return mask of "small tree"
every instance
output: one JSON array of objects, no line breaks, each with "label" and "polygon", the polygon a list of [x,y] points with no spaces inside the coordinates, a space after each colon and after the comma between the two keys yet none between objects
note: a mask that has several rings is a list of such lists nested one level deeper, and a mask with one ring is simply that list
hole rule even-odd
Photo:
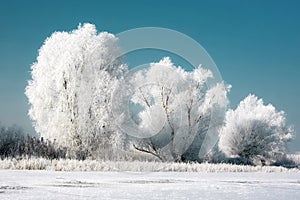
[{"label": "small tree", "polygon": [[111,149],[111,144],[115,143],[114,138],[115,137],[114,126],[111,120],[110,112],[111,100],[111,93],[118,83],[117,78],[121,76],[126,68],[121,62],[118,56],[120,55],[116,37],[114,35],[104,32],[98,34],[94,25],[90,24],[85,24],[77,29],[69,33],[65,32],[57,32],[47,39],[39,51],[37,62],[32,65],[32,80],[29,81],[26,90],[26,94],[29,100],[30,106],[29,115],[33,122],[35,130],[43,137],[52,140],[56,139],[59,144],[67,147],[71,150],[68,154],[77,154],[74,152],[78,152],[77,157],[86,156],[92,152],[96,152],[98,148],[107,149]]},{"label": "small tree", "polygon": [[226,124],[221,130],[220,134],[219,147],[225,154],[228,157],[232,157],[239,158],[246,161],[255,164],[263,162],[274,162],[279,157],[286,153],[286,142],[292,138],[293,130],[291,127],[286,125],[286,119],[283,111],[277,112],[272,104],[264,105],[262,99],[258,99],[255,95],[250,95],[240,102],[236,110],[228,110],[226,116]]},{"label": "small tree", "polygon": [[[207,88],[205,83],[209,78],[213,78],[212,72],[200,66],[191,72],[187,72],[178,66],[178,68],[171,62],[170,58],[166,57],[157,63],[152,63],[149,69],[141,70],[131,77],[129,86],[133,94],[131,100],[135,108],[140,108],[135,121],[138,125],[139,131],[141,135],[146,137],[142,139],[135,139],[133,147],[140,151],[152,154],[162,160],[182,161],[185,160],[197,160],[200,148],[208,129],[214,127],[221,127],[223,120],[222,110],[226,108],[228,102],[227,97],[227,92],[229,88],[222,83],[217,84],[211,88]],[[211,120],[211,116],[216,117]]]}]

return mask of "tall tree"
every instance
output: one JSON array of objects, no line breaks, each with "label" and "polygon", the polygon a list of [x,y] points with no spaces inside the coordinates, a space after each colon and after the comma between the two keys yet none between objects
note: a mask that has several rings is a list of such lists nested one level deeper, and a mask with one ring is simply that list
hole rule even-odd
[{"label": "tall tree", "polygon": [[[131,75],[129,79],[131,101],[135,108],[139,108],[137,112],[137,116],[134,120],[141,136],[133,142],[133,147],[140,151],[152,154],[162,160],[170,160],[181,161],[187,159],[197,159],[199,151],[208,130],[211,126],[220,127],[223,121],[222,109],[223,111],[228,104],[227,93],[230,87],[221,82],[211,88],[207,88],[206,83],[207,79],[213,78],[211,71],[203,68],[200,66],[189,73],[181,68],[174,65],[167,56],[159,62],[150,64],[150,67],[136,72]],[[191,150],[192,145],[197,148]],[[210,118],[214,115],[214,119]]]},{"label": "tall tree", "polygon": [[101,146],[109,149],[115,135],[111,133],[114,129],[113,123],[111,123],[110,110],[111,93],[118,84],[118,79],[126,69],[118,56],[120,55],[117,39],[114,35],[104,32],[98,34],[95,26],[91,24],[85,24],[70,32],[55,32],[48,38],[40,49],[37,60],[31,67],[32,80],[29,81],[25,92],[29,100],[30,106],[29,115],[33,121],[35,130],[45,138],[56,139],[59,144],[64,146],[71,147],[70,153],[79,152],[94,152]]}]

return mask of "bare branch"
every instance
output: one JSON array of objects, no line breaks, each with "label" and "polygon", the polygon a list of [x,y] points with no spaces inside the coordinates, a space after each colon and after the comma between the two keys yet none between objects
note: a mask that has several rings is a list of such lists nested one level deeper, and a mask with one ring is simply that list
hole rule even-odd
[{"label": "bare branch", "polygon": [[146,104],[150,109],[150,104],[144,95],[140,87],[139,89]]},{"label": "bare branch", "polygon": [[164,160],[157,154],[151,151],[144,148],[141,148],[137,147],[134,143],[133,146],[136,150],[146,153],[148,153],[156,157],[162,161]]},{"label": "bare branch", "polygon": [[173,138],[175,131],[170,119],[170,114],[168,110],[169,96],[169,94],[173,91],[171,90],[170,89],[169,93],[166,98],[166,103],[164,100],[164,88],[162,85],[161,90],[162,90],[161,92],[161,96],[163,107],[165,111],[168,123],[172,131],[171,134]]}]

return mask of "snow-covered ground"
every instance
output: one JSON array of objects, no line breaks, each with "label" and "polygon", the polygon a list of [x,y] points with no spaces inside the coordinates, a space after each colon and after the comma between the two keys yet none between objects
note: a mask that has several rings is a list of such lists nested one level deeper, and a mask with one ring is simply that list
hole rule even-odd
[{"label": "snow-covered ground", "polygon": [[291,172],[285,173],[264,173],[260,172],[250,173],[225,173],[173,172],[153,172],[149,173],[125,172],[60,172],[54,171],[0,170],[0,200],[9,199],[81,199],[184,199],[262,199],[266,200],[271,199],[300,199],[300,173]]}]

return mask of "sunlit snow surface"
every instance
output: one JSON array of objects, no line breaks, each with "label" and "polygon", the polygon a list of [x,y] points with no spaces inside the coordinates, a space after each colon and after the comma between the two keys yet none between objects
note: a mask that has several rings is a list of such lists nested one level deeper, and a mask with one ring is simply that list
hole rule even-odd
[{"label": "sunlit snow surface", "polygon": [[0,173],[0,199],[69,199],[174,199],[277,199],[300,199],[300,173],[199,173],[177,172],[159,172],[149,173],[117,172],[65,172],[43,171],[18,171],[2,170]]}]

